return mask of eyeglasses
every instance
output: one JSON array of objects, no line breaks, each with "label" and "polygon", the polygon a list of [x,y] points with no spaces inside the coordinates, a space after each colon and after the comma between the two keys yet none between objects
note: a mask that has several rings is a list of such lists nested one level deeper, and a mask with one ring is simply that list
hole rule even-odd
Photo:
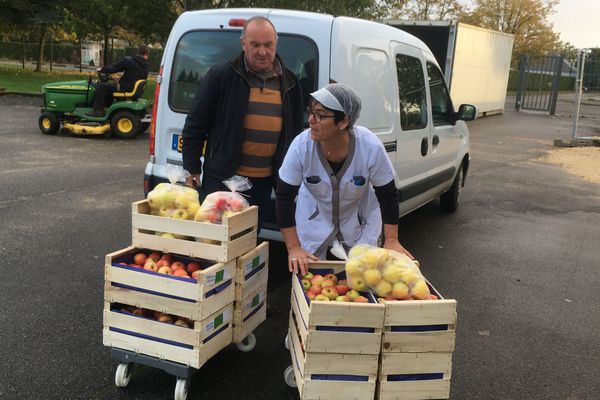
[{"label": "eyeglasses", "polygon": [[320,123],[323,118],[329,118],[329,117],[333,118],[336,116],[334,115],[323,115],[317,112],[310,107],[308,107],[307,106],[306,111],[309,117],[312,116],[314,117],[316,121]]}]

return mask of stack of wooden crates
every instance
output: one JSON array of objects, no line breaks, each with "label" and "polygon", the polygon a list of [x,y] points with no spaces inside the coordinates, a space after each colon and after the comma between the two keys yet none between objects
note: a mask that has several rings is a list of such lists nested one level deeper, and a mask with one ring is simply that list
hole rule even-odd
[{"label": "stack of wooden crates", "polygon": [[[233,342],[241,342],[265,319],[268,258],[268,243],[256,247],[258,210],[256,206],[222,219],[222,224],[181,220],[151,215],[147,200],[132,203],[132,246],[107,255],[105,261],[104,314],[103,341],[104,345],[182,364],[194,368],[199,368],[216,353]],[[170,254],[177,260],[186,263],[192,261],[199,263],[202,269],[196,279],[163,274],[129,266],[135,254],[142,251],[147,254],[153,251]],[[190,321],[192,326],[188,327],[158,321],[146,315],[137,315],[123,311],[123,306],[130,307],[182,317]],[[167,232],[185,239],[157,235],[156,232]],[[259,295],[248,310],[248,297]]]},{"label": "stack of wooden crates", "polygon": [[[369,303],[333,302],[309,301],[304,294],[300,278],[293,274],[288,341],[291,355],[293,373],[301,400],[350,399],[409,400],[436,399],[448,399],[450,395],[451,360],[455,342],[456,300],[444,300],[430,284],[430,290],[441,299],[437,300],[378,301],[370,295]],[[323,262],[313,264],[310,270],[316,274],[334,273],[341,279],[345,278],[344,264],[340,262]]]}]

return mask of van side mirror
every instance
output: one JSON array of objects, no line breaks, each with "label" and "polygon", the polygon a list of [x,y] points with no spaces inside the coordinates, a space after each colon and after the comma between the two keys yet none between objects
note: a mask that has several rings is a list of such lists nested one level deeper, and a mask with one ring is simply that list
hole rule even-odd
[{"label": "van side mirror", "polygon": [[461,104],[458,111],[456,114],[456,119],[459,120],[468,121],[472,121],[476,119],[477,115],[477,109],[475,106],[468,104]]}]

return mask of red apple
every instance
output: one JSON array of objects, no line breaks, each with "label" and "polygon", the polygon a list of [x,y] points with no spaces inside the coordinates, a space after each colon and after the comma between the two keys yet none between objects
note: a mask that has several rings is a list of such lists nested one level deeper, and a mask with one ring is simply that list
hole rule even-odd
[{"label": "red apple", "polygon": [[147,258],[147,255],[144,253],[140,253],[142,252],[135,254],[133,260],[135,264],[142,265],[144,264]]},{"label": "red apple", "polygon": [[191,277],[197,280],[198,278],[199,280],[199,275],[203,272],[200,270],[196,270],[191,273]]},{"label": "red apple", "polygon": [[173,256],[171,254],[165,253],[161,258],[161,259],[165,259],[172,263],[174,260]]},{"label": "red apple", "polygon": [[159,268],[164,267],[171,267],[171,262],[166,259],[161,259],[156,263]]},{"label": "red apple", "polygon": [[327,286],[329,287],[324,287],[321,293],[323,295],[327,296],[330,300],[334,300],[338,297],[338,293],[337,292],[333,286]]},{"label": "red apple", "polygon": [[329,279],[324,279],[321,284],[321,287],[324,288],[329,287],[333,287],[335,286],[335,282],[333,280]]},{"label": "red apple", "polygon": [[184,267],[183,269],[181,269],[173,270],[173,275],[176,276],[182,277],[189,278],[189,276],[186,271]]},{"label": "red apple", "polygon": [[161,259],[161,254],[157,252],[153,252],[149,254],[148,257],[149,258],[153,259],[156,263],[157,262]]},{"label": "red apple", "polygon": [[182,270],[186,271],[185,265],[180,261],[175,261],[171,264],[171,268],[173,271],[182,269]]},{"label": "red apple", "polygon": [[324,277],[325,280],[331,280],[336,284],[338,283],[338,279],[336,275],[331,273],[327,274]]},{"label": "red apple", "polygon": [[320,294],[322,290],[322,287],[320,286],[313,285],[309,290],[316,294]]},{"label": "red apple", "polygon": [[192,261],[187,264],[186,269],[189,274],[194,274],[192,273],[198,270],[201,270],[201,265],[197,262]]},{"label": "red apple", "polygon": [[314,299],[316,295],[314,292],[310,291],[306,292],[306,294],[310,300],[314,300]]},{"label": "red apple", "polygon": [[321,284],[324,280],[324,277],[320,275],[314,275],[310,280],[310,281],[313,286],[321,286]]},{"label": "red apple", "polygon": [[350,287],[346,285],[336,285],[335,288],[340,295],[345,295],[350,291]]}]

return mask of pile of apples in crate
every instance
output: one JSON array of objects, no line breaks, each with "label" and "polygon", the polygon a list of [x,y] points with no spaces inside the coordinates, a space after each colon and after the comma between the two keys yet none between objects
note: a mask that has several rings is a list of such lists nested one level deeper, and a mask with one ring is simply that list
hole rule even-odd
[{"label": "pile of apples in crate", "polygon": [[160,322],[177,325],[182,327],[189,328],[193,325],[192,321],[186,318],[169,314],[164,313],[152,310],[143,308],[137,308],[133,306],[126,305],[122,305],[114,304],[113,308],[121,312],[135,315],[141,317],[152,319]]},{"label": "pile of apples in crate", "polygon": [[192,278],[197,279],[197,275],[202,269],[200,264],[196,261],[192,261],[185,263],[183,261],[175,260],[173,256],[167,253],[163,254],[159,252],[152,252],[148,254],[144,252],[137,252],[133,258],[133,263],[128,264],[123,262],[117,264],[136,268],[140,268],[162,274],[177,276],[187,278]]},{"label": "pile of apples in crate", "polygon": [[347,260],[345,264],[346,280],[337,281],[336,275],[330,274],[324,276],[308,274],[302,277],[302,283],[305,293],[310,300],[325,301],[335,300],[340,301],[368,302],[367,298],[360,293],[371,292],[380,299],[387,301],[400,300],[434,300],[439,298],[430,292],[427,282],[421,273],[416,263],[408,257],[393,251],[368,245],[358,244],[349,251]]}]

